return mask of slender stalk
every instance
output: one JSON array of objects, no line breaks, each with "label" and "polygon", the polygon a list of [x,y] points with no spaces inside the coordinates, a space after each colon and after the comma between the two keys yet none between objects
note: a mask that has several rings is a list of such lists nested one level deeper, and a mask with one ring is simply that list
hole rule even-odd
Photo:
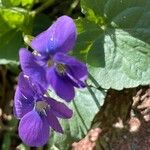
[{"label": "slender stalk", "polygon": [[71,5],[71,7],[69,9],[67,14],[71,14],[72,12],[77,6],[79,2],[79,0],[75,0]]},{"label": "slender stalk", "polygon": [[48,0],[39,7],[31,12],[32,15],[34,16],[40,13],[46,9],[50,6],[56,1],[54,0]]},{"label": "slender stalk", "polygon": [[101,106],[98,99],[95,94],[92,90],[91,87],[87,86],[87,88],[93,99],[98,109],[100,109]]},{"label": "slender stalk", "polygon": [[0,104],[0,107],[2,107],[2,110],[4,108],[6,95],[6,89],[7,83],[6,78],[7,70],[5,66],[4,69],[3,67],[1,71],[0,69],[1,72],[0,72],[2,76],[2,96]]},{"label": "slender stalk", "polygon": [[79,111],[74,100],[73,99],[73,104],[76,111],[79,116],[79,117],[81,120],[81,121],[83,124],[86,130],[87,132],[88,130],[88,128],[84,121],[84,118],[83,120],[82,116]]}]

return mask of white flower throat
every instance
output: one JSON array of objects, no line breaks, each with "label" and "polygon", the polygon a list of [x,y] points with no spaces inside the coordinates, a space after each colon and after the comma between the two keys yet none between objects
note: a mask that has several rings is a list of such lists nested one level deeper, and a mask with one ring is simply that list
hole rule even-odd
[{"label": "white flower throat", "polygon": [[57,73],[64,74],[65,74],[66,70],[66,66],[63,64],[58,63],[57,65],[56,63],[56,70],[59,72]]},{"label": "white flower throat", "polygon": [[47,62],[47,66],[50,67],[54,65],[55,65],[56,69],[57,72],[61,74],[65,74],[66,72],[66,66],[64,64],[58,63],[55,62],[55,63],[51,60],[53,59],[49,59]]},{"label": "white flower throat", "polygon": [[35,103],[35,107],[37,111],[45,114],[46,116],[46,110],[49,109],[50,109],[50,105],[47,105],[49,104],[45,101],[38,101]]},{"label": "white flower throat", "polygon": [[[53,62],[52,58],[51,58],[46,62],[48,63],[46,63],[48,68],[54,65],[55,65],[56,69],[56,71],[60,74],[64,75],[66,72],[66,66],[64,64]],[[32,53],[33,53],[33,55],[41,57],[41,54],[38,52],[34,50]]]}]

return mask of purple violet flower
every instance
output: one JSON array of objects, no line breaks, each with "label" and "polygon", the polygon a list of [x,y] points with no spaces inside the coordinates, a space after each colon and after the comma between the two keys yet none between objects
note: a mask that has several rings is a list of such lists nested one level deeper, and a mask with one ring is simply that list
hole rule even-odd
[{"label": "purple violet flower", "polygon": [[73,21],[70,17],[66,16],[61,16],[63,17],[58,18],[56,22],[45,31],[43,32],[33,39],[30,46],[34,49],[34,52],[32,53],[25,49],[26,48],[21,48],[19,53],[20,57],[20,62],[24,73],[29,76],[44,87],[45,88],[46,88],[50,85],[52,89],[56,92],[57,95],[68,102],[74,98],[75,94],[74,87],[80,88],[85,87],[85,80],[87,79],[88,73],[87,68],[85,64],[66,54],[68,52],[73,49],[76,39],[76,29],[75,25]]},{"label": "purple violet flower", "polygon": [[45,91],[38,85],[33,84],[29,77],[21,73],[19,76],[19,80],[17,89],[16,90],[14,101],[14,113],[17,118],[21,119],[19,125],[19,135],[23,142],[28,145],[31,146],[37,147],[42,146],[47,143],[50,133],[50,127],[54,129],[54,130],[58,132],[63,133],[62,127],[61,126],[57,118],[57,117],[66,119],[71,118],[72,114],[72,110],[71,110],[64,104],[53,99],[49,97],[43,96],[43,94],[41,94]]}]

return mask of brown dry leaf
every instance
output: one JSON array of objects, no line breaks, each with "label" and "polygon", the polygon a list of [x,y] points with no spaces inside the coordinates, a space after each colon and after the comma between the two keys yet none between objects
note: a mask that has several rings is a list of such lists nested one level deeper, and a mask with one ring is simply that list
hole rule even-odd
[{"label": "brown dry leaf", "polygon": [[100,128],[94,128],[96,129],[92,129],[88,132],[87,136],[80,141],[78,142],[74,142],[72,145],[72,150],[93,150],[96,145],[96,140],[97,140],[99,136],[102,131]]}]

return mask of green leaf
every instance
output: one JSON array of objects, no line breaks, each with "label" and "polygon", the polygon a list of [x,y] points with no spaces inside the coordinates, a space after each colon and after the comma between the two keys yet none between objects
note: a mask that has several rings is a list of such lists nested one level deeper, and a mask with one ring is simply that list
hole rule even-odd
[{"label": "green leaf", "polygon": [[60,150],[68,150],[72,143],[84,137],[90,127],[91,123],[91,121],[100,108],[101,105],[103,105],[104,97],[105,97],[105,93],[103,93],[99,90],[95,88],[91,87],[86,88],[81,90],[77,90],[75,99],[69,105],[71,109],[72,109],[74,113],[72,118],[68,120],[63,120],[62,119],[61,124],[64,130],[64,134],[63,135],[53,132],[53,133],[50,139],[50,143],[49,144],[51,148],[57,148]]},{"label": "green leaf", "polygon": [[[124,88],[135,87],[139,85],[145,85],[150,83],[150,25],[150,0],[142,0],[120,0],[122,1],[114,0],[97,0],[93,1],[87,0],[81,0],[81,6],[86,17],[86,19],[78,19],[76,23],[78,28],[78,36],[77,45],[74,50],[73,55],[77,57],[82,60],[88,64],[90,73],[100,86],[107,89],[111,88],[120,90]],[[93,11],[95,16],[100,19],[104,22],[99,21],[95,21],[92,13],[87,13]],[[81,59],[82,57],[85,59]]]},{"label": "green leaf", "polygon": [[48,15],[43,14],[39,14],[35,16],[33,26],[33,35],[35,35],[35,36],[47,29],[52,23],[52,21]]},{"label": "green leaf", "polygon": [[[37,0],[20,0],[20,1],[22,5],[23,6],[29,8],[31,8],[34,4],[36,1]],[[13,1],[14,1],[15,0],[13,0]]]},{"label": "green leaf", "polygon": [[89,20],[96,22],[98,22],[102,24],[103,24],[104,20],[103,21],[104,9],[105,3],[109,0],[91,0],[93,1],[89,0],[81,0],[82,11],[86,16]]},{"label": "green leaf", "polygon": [[21,144],[17,146],[17,149],[22,150],[29,150],[31,149],[27,146],[23,144]]},{"label": "green leaf", "polygon": [[12,66],[16,66],[20,64],[16,61],[13,61],[5,59],[0,59],[0,64],[2,65],[11,64]]},{"label": "green leaf", "polygon": [[22,34],[30,34],[32,29],[32,17],[27,10],[20,8],[13,7],[9,8],[4,7],[0,7],[0,54],[1,52],[0,59],[0,63],[4,64],[4,59],[6,64],[6,62],[17,61],[18,59],[18,52],[19,48],[23,46],[23,39]]},{"label": "green leaf", "polygon": [[15,6],[19,6],[20,4],[20,0],[1,0],[2,5],[8,7]]},{"label": "green leaf", "polygon": [[6,7],[20,6],[27,8],[29,8],[29,9],[33,6],[36,1],[37,0],[0,0],[2,1],[2,5]]},{"label": "green leaf", "polygon": [[[138,8],[138,7],[142,9],[146,8],[148,6],[149,0],[142,0],[144,1],[138,0],[119,0],[121,1],[117,0],[107,0],[107,2],[104,7],[104,13],[105,19],[106,17],[109,22],[113,20],[116,17],[125,12],[128,13],[130,12],[128,10],[136,8]],[[129,14],[129,17],[133,15],[135,15],[135,19],[137,17],[139,13],[137,13],[137,16],[133,11],[132,13],[134,14]],[[131,21],[134,22],[134,21],[135,20]]]},{"label": "green leaf", "polygon": [[89,52],[87,56],[87,63],[88,63],[95,66],[99,67],[101,66],[102,68],[105,64],[105,62],[104,58],[105,60],[104,56],[105,57],[103,49],[104,49],[104,44],[103,46],[104,42],[104,34],[100,34],[98,38],[96,40],[91,46],[91,47],[89,48],[93,50],[89,50]]},{"label": "green leaf", "polygon": [[2,150],[9,150],[11,145],[11,133],[10,132],[6,132],[3,139],[2,145],[1,149],[2,147]]},{"label": "green leaf", "polygon": [[18,75],[20,71],[19,67],[17,66],[19,66],[19,62],[6,59],[1,59],[0,57],[0,65],[5,65],[7,69],[11,71],[13,74]]},{"label": "green leaf", "polygon": [[[150,83],[150,53],[149,48],[150,50],[150,45],[140,40],[130,36],[128,32],[124,32],[121,30],[114,30],[116,31],[111,31],[109,32],[114,32],[113,35],[115,35],[115,42],[110,35],[105,36],[105,41],[107,41],[104,45],[105,49],[104,48],[105,59],[104,63],[106,64],[102,67],[97,67],[89,66],[89,70],[93,77],[99,82],[100,86],[107,89],[112,88],[120,90],[124,87],[135,87],[141,84],[146,84]],[[109,44],[110,45],[105,44],[108,42]]]},{"label": "green leaf", "polygon": [[[2,60],[0,62],[4,63],[12,61],[18,60],[18,51],[21,46],[23,46],[23,44],[22,33],[19,31],[13,30],[11,30],[9,31],[4,34],[0,36],[0,58],[2,58]],[[8,61],[3,61],[6,60]]]},{"label": "green leaf", "polygon": [[[11,29],[15,29],[23,31],[26,33],[30,33],[32,28],[32,17],[29,13],[29,12],[24,9],[20,8],[12,8],[14,7],[10,8],[0,7],[0,22],[1,20],[0,26],[2,29],[7,31]],[[1,32],[0,34],[2,34]]]},{"label": "green leaf", "polygon": [[83,61],[86,62],[88,52],[89,52],[90,47],[92,44],[93,40],[97,38],[102,32],[102,31],[99,25],[96,24],[92,22],[87,20],[88,19],[79,19],[75,21],[77,22],[76,23],[78,31],[79,34],[77,38],[77,42],[75,48],[76,49],[72,52],[74,56],[79,57],[77,58]]}]

